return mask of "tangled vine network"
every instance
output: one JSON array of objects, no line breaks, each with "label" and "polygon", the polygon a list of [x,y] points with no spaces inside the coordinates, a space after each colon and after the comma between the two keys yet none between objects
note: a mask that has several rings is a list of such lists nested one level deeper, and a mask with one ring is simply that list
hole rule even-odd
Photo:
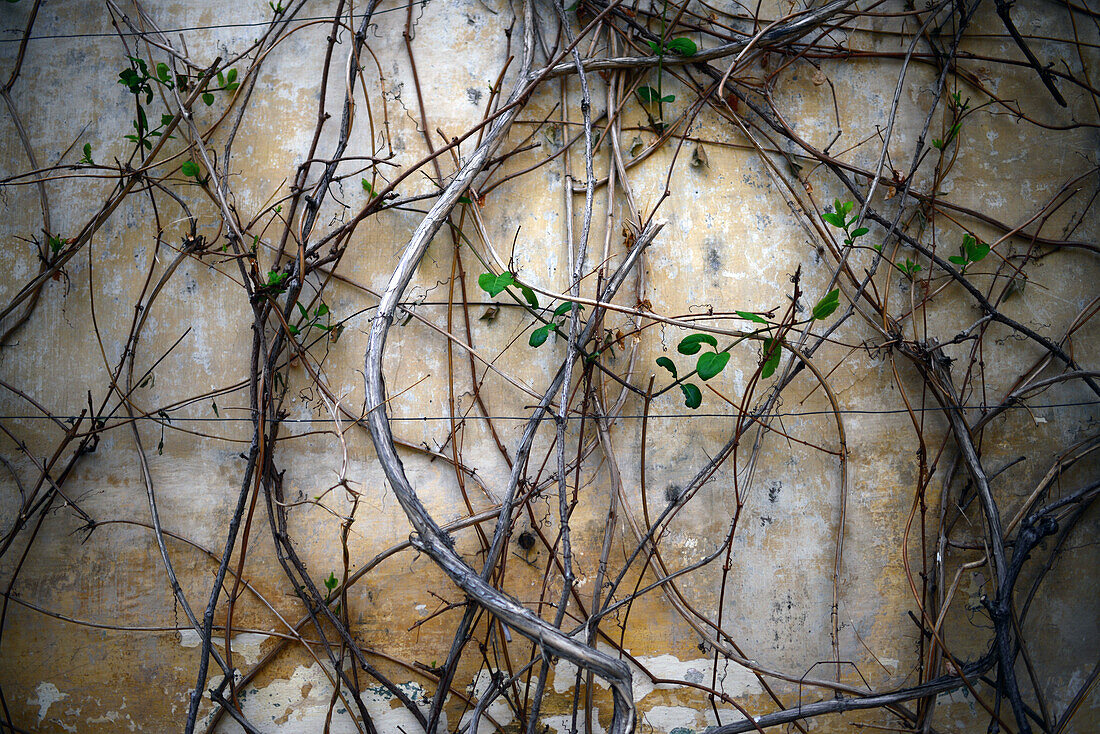
[{"label": "tangled vine network", "polygon": [[0,730],[479,732],[787,731],[1084,732],[1100,728],[1099,462],[1098,255],[1100,12],[1087,0],[784,0],[741,4],[685,0],[332,0],[164,5],[137,0],[61,4],[10,0],[2,10],[4,276],[0,277],[0,509]]}]

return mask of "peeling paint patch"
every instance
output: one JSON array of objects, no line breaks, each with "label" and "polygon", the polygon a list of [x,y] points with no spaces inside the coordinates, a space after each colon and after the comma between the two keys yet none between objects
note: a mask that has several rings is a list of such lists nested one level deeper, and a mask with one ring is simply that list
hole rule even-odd
[{"label": "peeling paint patch", "polygon": [[59,691],[55,684],[48,682],[40,682],[36,688],[37,699],[28,699],[27,704],[34,706],[38,706],[39,710],[38,715],[38,724],[40,725],[44,719],[51,705],[69,696]]},{"label": "peeling paint patch", "polygon": [[[502,697],[498,697],[487,707],[485,714],[500,724],[505,727],[513,721],[514,715],[506,700]],[[486,694],[491,685],[493,672],[488,670],[480,670],[467,690],[475,699],[479,699]],[[492,734],[498,730],[484,715],[479,723],[477,732],[472,734]],[[463,715],[460,722],[461,727],[467,726],[473,714],[471,710]],[[555,685],[557,680],[557,674],[555,668]]]},{"label": "peeling paint patch", "polygon": [[[540,720],[541,725],[548,727],[558,734],[565,734],[574,731],[572,714],[565,714],[567,715],[545,717]],[[591,730],[594,734],[606,734],[606,730],[599,724],[598,717],[598,709],[593,706],[593,720]],[[576,731],[585,731],[585,718],[584,711],[579,711],[577,717],[577,724]]]},{"label": "peeling paint patch", "polygon": [[[244,715],[263,731],[281,734],[309,734],[324,730],[333,691],[333,686],[321,666],[314,662],[310,667],[298,666],[289,678],[275,680],[261,688],[249,688],[240,696]],[[421,727],[411,712],[396,703],[392,694],[380,687],[369,687],[362,692],[362,698],[379,732],[420,731]],[[358,730],[342,700],[336,702],[328,730],[334,734],[354,734]],[[417,683],[410,682],[398,685],[426,714],[431,698],[425,696],[426,691]],[[228,719],[217,730],[223,734],[243,731],[237,722]],[[444,715],[440,725],[444,730],[448,729]]]},{"label": "peeling paint patch", "polygon": [[[260,633],[242,633],[232,637],[232,647],[234,656],[240,656],[244,663],[249,665],[258,661],[262,656],[262,645],[269,637]],[[201,637],[198,632],[192,629],[182,629],[177,631],[180,637],[180,646],[187,648],[198,648],[201,643]],[[224,647],[224,640],[215,639],[215,646]]]},{"label": "peeling paint patch", "polygon": [[194,648],[199,646],[201,639],[197,631],[192,629],[182,629],[177,631],[180,637],[180,646],[188,648]]},{"label": "peeling paint patch", "polygon": [[575,682],[578,670],[576,666],[562,658],[553,668],[553,676],[552,685],[555,692],[560,694],[572,689]]},{"label": "peeling paint patch", "polygon": [[670,732],[677,730],[685,730],[692,731],[696,721],[696,709],[680,706],[657,706],[642,714],[642,721],[652,727],[655,731]]},{"label": "peeling paint patch", "polygon": [[[714,671],[714,660],[704,658],[682,661],[674,656],[666,654],[657,656],[642,656],[637,658],[638,662],[653,675],[659,678],[686,681],[690,683],[710,685]],[[764,693],[760,683],[749,669],[730,661],[721,660],[718,665],[716,681],[718,690],[731,697],[759,694]],[[655,690],[675,690],[676,686],[652,684],[646,675],[637,670],[634,677],[634,701],[639,702]]]}]

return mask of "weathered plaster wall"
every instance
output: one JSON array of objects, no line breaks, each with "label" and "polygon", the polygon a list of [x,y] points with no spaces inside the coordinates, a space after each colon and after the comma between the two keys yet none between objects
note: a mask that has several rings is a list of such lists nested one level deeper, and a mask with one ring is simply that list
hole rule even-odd
[{"label": "weathered plaster wall", "polygon": [[[14,603],[8,607],[0,659],[4,696],[15,719],[32,731],[179,731],[194,680],[199,641],[173,597],[148,528],[149,507],[133,435],[122,427],[110,430],[64,483],[65,494],[103,525],[85,537],[81,518],[58,502],[24,560],[25,536],[0,561],[5,586],[22,563],[13,595],[53,614],[130,630],[78,625]],[[250,309],[228,266],[187,258],[148,314],[137,363],[156,377],[132,396],[139,413],[176,405],[171,426],[138,423],[165,528],[194,544],[170,539],[169,550],[186,595],[202,609],[216,564],[198,548],[221,552],[251,433],[245,391],[212,394],[245,380],[252,338]],[[831,268],[741,133],[705,112],[690,131],[703,145],[709,165],[689,165],[693,143],[666,146],[631,171],[637,205],[649,212],[666,188],[664,174],[679,155],[659,215],[669,222],[646,256],[644,291],[624,288],[623,304],[643,294],[657,314],[784,308],[798,266],[811,304],[824,293]],[[913,678],[917,633],[902,547],[918,471],[914,432],[885,353],[849,349],[877,335],[853,319],[819,358],[845,411],[849,481],[839,617],[844,681],[888,690]],[[751,659],[798,676],[831,659],[831,576],[839,511],[840,468],[836,456],[769,433],[753,471],[727,574],[720,561],[681,579],[681,588],[697,609],[724,622]],[[120,357],[149,267],[159,274],[175,253],[156,244],[157,218],[167,243],[183,236],[177,208],[136,195],[124,203],[59,279],[48,283],[33,318],[0,354],[0,378],[58,415],[70,416],[102,397]],[[101,3],[44,2],[13,94],[41,166],[73,161],[88,141],[98,162],[123,158],[134,105],[117,78],[125,57]],[[1095,128],[1044,134],[993,107],[970,118],[943,196],[1014,225],[1096,161]],[[327,24],[303,24],[265,60],[231,165],[234,208],[247,220],[285,190],[312,136]],[[453,137],[477,123],[504,60],[508,4],[470,0],[415,8],[415,49],[429,126]],[[355,635],[365,648],[431,666],[444,659],[459,611],[410,627],[462,596],[425,556],[407,550],[385,561],[348,593]],[[1100,643],[1095,508],[1036,601],[1033,659],[1059,711],[1092,670]],[[361,409],[363,354],[375,299],[421,215],[410,210],[373,217],[356,231],[325,302],[347,326],[339,341],[324,346],[327,384],[352,412]],[[480,213],[494,249],[529,280],[559,293],[568,285],[561,162],[495,188]],[[406,442],[440,451],[448,439],[448,354],[440,334],[414,320],[391,331],[386,367],[396,434]],[[1009,517],[1061,450],[1097,432],[1096,405],[1008,411],[986,434],[983,459],[997,468],[1026,453],[997,486]],[[661,508],[730,435],[729,411],[708,393],[703,417],[687,419],[680,399],[671,393],[653,404],[645,455],[649,508]],[[323,404],[300,365],[292,368],[280,459],[288,498],[311,499],[333,485],[344,456]],[[270,663],[243,697],[243,712],[266,732],[321,731],[332,692],[331,676],[300,648]],[[623,644],[652,675],[710,685],[714,658],[661,595],[653,593],[634,603]],[[1064,328],[1096,294],[1100,265],[1092,252],[1062,248],[1034,265],[1025,295],[1003,305],[1005,313],[1039,330]],[[163,2],[146,9],[203,64],[242,51],[271,12],[267,2]],[[409,525],[386,485],[365,430],[346,431],[347,476],[362,496],[348,542],[352,570],[409,535]],[[406,167],[426,153],[417,124],[419,109],[402,37],[406,11],[380,13],[369,43],[389,88],[365,75],[372,98],[386,96],[395,163]],[[871,167],[900,66],[896,62],[824,63],[843,118],[842,149],[871,137],[847,159]],[[721,470],[674,521],[662,544],[673,569],[695,562],[722,543],[735,512],[734,476]],[[503,309],[495,321],[473,321],[472,342],[501,370],[541,394],[565,351],[557,342],[533,353],[525,344],[530,320],[516,309]],[[5,304],[39,267],[30,239],[43,228],[34,186],[0,187],[0,235],[6,247],[0,298]],[[612,483],[598,452],[588,460],[573,524],[579,595],[591,599]],[[22,478],[35,476],[30,457],[50,456],[61,430],[10,390],[2,392],[3,454]],[[703,693],[651,684],[641,672],[635,676],[641,731],[701,730],[715,721]],[[775,92],[798,132],[823,148],[836,132],[833,98],[806,66],[794,65]],[[290,533],[317,581],[341,567],[340,519],[308,503],[292,512]],[[837,449],[836,423],[823,392],[802,376],[783,400],[783,431]],[[302,611],[277,562],[262,509],[250,542],[246,579],[289,621]],[[84,174],[48,182],[55,233],[71,233],[90,217],[115,182]],[[405,468],[440,523],[468,515],[452,469],[444,462],[409,453]],[[989,587],[983,569],[962,575],[960,603],[944,623],[958,654],[976,656],[989,644],[977,601]],[[417,273],[410,298],[418,315],[443,325],[451,265],[451,240],[440,235]],[[247,592],[237,606],[233,650],[238,668],[256,662],[286,627]],[[1026,67],[999,67],[987,83],[1044,119],[1097,118],[1078,94],[1069,113],[1054,106]],[[630,396],[611,431],[630,511],[640,518],[641,400]],[[934,73],[919,65],[908,71],[890,152],[907,165],[926,111]],[[508,473],[483,421],[469,419],[461,431],[461,450],[490,493],[472,495],[476,510],[488,507]],[[1039,353],[1014,338],[990,339],[982,356],[988,393],[1002,393]],[[539,595],[546,550],[524,551],[512,543],[508,592],[528,602]],[[749,670],[729,661],[716,671],[719,688],[753,710],[768,710],[769,700]],[[559,661],[543,718],[551,731],[568,732],[575,671]],[[936,334],[951,336],[981,316],[964,298],[947,292],[927,310]],[[956,692],[941,699],[937,731],[980,731],[987,725],[969,695]],[[682,330],[657,326],[644,331],[633,379],[644,385],[656,357],[674,354]],[[481,392],[495,415],[523,417],[534,399],[490,371]],[[319,217],[322,230],[346,221],[368,198],[355,176],[337,185]],[[1020,27],[1060,38],[1073,34],[1056,4],[1017,4]],[[31,1],[0,9],[0,68],[11,69]],[[381,731],[417,731],[414,719],[379,688],[365,700]],[[533,98],[509,138],[517,142],[543,118],[560,119],[558,87],[550,85]],[[714,387],[736,400],[757,368],[758,349],[740,349]],[[30,170],[12,119],[0,119],[0,174]],[[535,135],[542,147],[514,156],[504,170],[521,170],[557,149],[565,128],[553,123]],[[416,698],[432,695],[432,683],[383,658],[378,664]],[[1090,322],[1073,337],[1074,356],[1088,369],[1098,364],[1097,329]],[[0,517],[6,533],[20,507],[19,488],[6,471],[0,483]],[[196,189],[189,199],[207,239],[222,233],[216,209]],[[1051,388],[1037,404],[1086,403],[1090,393],[1077,383]],[[1086,733],[1100,725],[1100,699],[1093,692],[1070,730]],[[471,656],[455,683],[483,693],[489,676]],[[819,168],[803,172],[820,202],[843,193]],[[941,414],[928,412],[923,427],[934,451],[947,429]],[[1086,196],[1053,215],[1047,231],[1056,232],[1090,201]],[[605,211],[599,203],[592,236],[593,262],[604,249]],[[612,550],[619,563],[634,543],[621,518]],[[1053,41],[1038,48],[1078,70],[1082,62]],[[1005,40],[974,38],[971,49],[1011,55]],[[609,723],[611,697],[597,687],[598,732]],[[536,519],[547,534],[557,532],[552,495]],[[469,530],[455,534],[458,548],[476,562],[478,544]],[[364,123],[351,136],[349,151],[369,151],[371,134]],[[1097,215],[1089,212],[1074,236],[1095,243]],[[514,446],[524,423],[500,420],[502,442]],[[896,276],[890,297],[901,309],[913,294]],[[997,31],[990,7],[979,10],[976,33]],[[196,114],[208,126],[226,106],[222,97]],[[430,193],[435,185],[413,176],[400,194]],[[473,403],[464,371],[456,396],[464,413]],[[335,514],[352,507],[343,491],[325,498]],[[810,724],[818,731],[849,730],[839,717]],[[798,685],[779,682],[775,689],[788,703],[798,699]],[[507,727],[513,715],[499,700],[488,712]],[[613,257],[622,253],[621,223],[607,236]],[[1066,483],[1095,475],[1095,463],[1086,462]],[[356,730],[339,708],[331,730]],[[534,455],[545,456],[554,431],[545,429]],[[920,539],[910,538],[909,561],[918,570]],[[318,150],[331,151],[336,127],[328,126]],[[447,710],[450,731],[462,722],[457,702]],[[331,2],[304,13],[324,18]],[[348,61],[338,45],[334,74]],[[329,105],[338,120],[341,89]],[[606,364],[625,373],[622,355]],[[959,239],[944,220],[941,237]],[[1096,26],[1078,29],[1096,43]],[[466,275],[482,271],[471,256]]]}]

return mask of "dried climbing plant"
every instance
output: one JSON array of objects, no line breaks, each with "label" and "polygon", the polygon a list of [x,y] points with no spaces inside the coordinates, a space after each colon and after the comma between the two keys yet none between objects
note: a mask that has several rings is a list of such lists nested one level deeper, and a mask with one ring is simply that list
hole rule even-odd
[{"label": "dried climbing plant", "polygon": [[[1095,620],[1097,607],[1086,548],[1096,546],[1099,373],[1095,367],[1097,241],[1098,14],[1085,3],[1051,2],[1048,23],[1021,24],[1022,3],[839,1],[752,6],[683,2],[522,1],[462,5],[477,42],[425,35],[424,25],[461,11],[435,3],[273,2],[252,43],[201,47],[152,3],[106,1],[118,78],[87,77],[97,96],[126,90],[127,131],[77,136],[55,162],[46,161],[39,113],[61,114],[41,91],[42,2],[25,0],[4,11],[24,23],[1,89],[20,162],[9,161],[0,192],[19,231],[6,246],[32,252],[36,270],[6,269],[0,327],[4,416],[0,730],[26,731],[15,643],[40,616],[142,636],[185,629],[199,641],[178,722],[187,732],[216,730],[229,716],[247,732],[272,730],[246,714],[249,687],[281,658],[315,660],[333,687],[323,727],[386,732],[366,701],[371,690],[400,703],[418,731],[541,731],[552,713],[561,732],[657,730],[637,692],[659,684],[711,734],[848,725],[897,731],[1085,731],[1096,724],[1097,665],[1078,676],[1050,652],[1066,642],[1037,618],[1057,607]],[[137,526],[150,543],[149,588],[170,588],[172,615],[140,623],[64,614],[35,594],[33,559],[42,543],[94,544]],[[783,480],[795,483],[826,531],[772,547],[775,574],[797,576],[818,622],[777,618],[790,642],[763,650],[755,623],[780,595],[779,581],[751,579]],[[217,525],[217,546],[193,541],[157,497],[167,464],[220,450],[235,493],[187,489]],[[497,60],[488,89],[468,92],[482,119],[460,129],[454,103],[426,93],[427,58],[462,57],[462,43],[483,44],[470,57]],[[1035,150],[1064,162],[1012,216],[968,191],[998,192],[1002,182],[973,176],[1037,165]],[[187,363],[203,333],[232,334],[249,349],[217,352],[222,383],[200,391],[166,367]],[[138,473],[146,501],[139,520],[81,488],[119,460]],[[647,668],[638,648],[675,637],[711,660],[706,674],[671,679]],[[85,376],[44,364],[45,382],[26,370],[67,329],[93,344],[99,369]],[[431,615],[395,619],[398,572],[379,567],[398,556],[422,569],[400,582],[438,597]],[[877,586],[897,589],[908,615],[869,636],[859,598]],[[279,107],[277,83],[304,48],[309,106]],[[200,307],[165,342],[166,303],[188,277]],[[380,551],[370,538],[396,497],[410,538]],[[411,656],[375,630],[377,616],[430,641]],[[279,130],[291,150],[275,166],[250,160],[266,131]],[[243,664],[234,637],[271,629],[259,660]],[[943,693],[968,696],[970,719],[942,722]],[[517,207],[546,206],[552,242],[539,232]],[[741,670],[757,693],[731,694],[721,676]],[[1024,143],[999,142],[982,131],[1009,121]],[[704,245],[692,229],[706,227],[746,238]],[[14,212],[16,197],[37,198],[39,211]],[[883,399],[869,406],[851,394],[857,384]],[[251,176],[253,167],[281,170],[282,182]],[[331,539],[339,556],[319,556],[316,538]],[[64,112],[84,125],[79,99]],[[125,258],[107,246],[125,233]],[[1016,145],[1033,156],[1013,165]]]}]

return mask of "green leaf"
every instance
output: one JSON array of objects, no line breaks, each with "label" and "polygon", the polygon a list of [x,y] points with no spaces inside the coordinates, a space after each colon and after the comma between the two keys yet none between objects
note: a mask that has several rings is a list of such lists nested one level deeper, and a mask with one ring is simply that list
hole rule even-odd
[{"label": "green leaf", "polygon": [[826,318],[834,312],[839,307],[839,289],[834,289],[825,295],[814,307],[812,313],[814,319],[821,320]]},{"label": "green leaf", "polygon": [[91,147],[90,143],[85,143],[83,146],[83,157],[80,162],[89,164],[90,165],[94,165],[94,162],[91,157]]},{"label": "green leaf", "polygon": [[287,274],[276,270],[270,270],[267,275],[267,286],[279,286],[287,276]]},{"label": "green leaf", "polygon": [[214,105],[215,98],[213,94],[209,92],[204,92],[202,95],[202,99],[204,103],[208,106]]},{"label": "green leaf", "polygon": [[198,165],[193,160],[186,160],[181,166],[181,173],[186,176],[193,177],[197,179],[200,175],[201,171]]},{"label": "green leaf", "polygon": [[666,45],[666,49],[681,56],[692,56],[696,54],[698,50],[696,43],[690,39],[685,37],[671,39]]},{"label": "green leaf", "polygon": [[473,203],[471,199],[468,197],[463,196],[459,197],[458,202],[462,204],[471,204]]},{"label": "green leaf", "polygon": [[661,102],[666,103],[670,103],[675,101],[675,95],[666,95],[660,99]]},{"label": "green leaf", "polygon": [[550,329],[553,327],[553,323],[547,323],[532,332],[529,338],[529,345],[532,347],[538,347],[545,343],[548,337]]},{"label": "green leaf", "polygon": [[763,352],[766,357],[760,376],[764,379],[771,377],[775,372],[780,362],[782,351],[781,344],[776,342],[772,337],[764,339]]},{"label": "green leaf", "polygon": [[662,49],[659,43],[654,41],[646,41],[649,47],[654,55],[662,55]]},{"label": "green leaf", "polygon": [[515,283],[514,277],[511,273],[506,271],[494,277],[491,273],[484,273],[479,276],[478,281],[479,286],[491,296],[494,297]]},{"label": "green leaf", "polygon": [[161,119],[161,127],[166,127],[170,125],[173,121],[175,119],[173,115],[167,114],[162,114]]},{"label": "green leaf", "polygon": [[299,328],[293,324],[289,324],[288,327],[289,332],[293,335],[298,335],[300,332]]},{"label": "green leaf", "polygon": [[639,97],[643,102],[652,103],[659,101],[660,95],[657,90],[650,86],[643,86],[638,88],[637,93]]},{"label": "green leaf", "polygon": [[736,315],[752,322],[763,324],[768,324],[767,320],[759,315],[754,313],[742,311],[735,311]]},{"label": "green leaf", "polygon": [[300,313],[303,318],[308,318],[308,313],[306,308],[299,302],[296,305]]},{"label": "green leaf", "polygon": [[139,91],[138,86],[140,83],[140,79],[132,69],[127,68],[119,73],[119,83],[127,86],[130,92],[135,94]]},{"label": "green leaf", "polygon": [[678,350],[681,354],[690,355],[695,354],[700,351],[701,343],[706,343],[717,349],[717,340],[713,335],[707,334],[691,334],[683,339],[678,346]]},{"label": "green leaf", "polygon": [[933,147],[939,150],[943,150],[944,146],[944,141],[940,139],[934,139],[932,142]]},{"label": "green leaf", "polygon": [[330,572],[330,576],[324,580],[324,584],[327,589],[331,591],[335,589],[338,586],[339,582],[335,576],[334,572]]},{"label": "green leaf", "polygon": [[[572,301],[565,301],[557,307],[554,312],[555,317],[561,316],[571,311],[573,305],[574,305]],[[578,305],[579,310],[583,310],[583,306]]]},{"label": "green leaf", "polygon": [[729,361],[730,357],[730,352],[706,352],[698,358],[696,369],[700,378],[705,381],[709,380],[721,372]]},{"label": "green leaf", "polygon": [[157,78],[162,82],[168,82],[170,78],[170,70],[167,64],[159,61],[156,65],[156,70]]},{"label": "green leaf", "polygon": [[672,360],[667,357],[663,356],[656,359],[656,363],[669,371],[672,375],[674,379],[678,378],[677,370]]},{"label": "green leaf", "polygon": [[228,84],[234,83],[237,78],[238,74],[237,69],[229,69],[226,75],[226,80]]},{"label": "green leaf", "polygon": [[835,227],[843,228],[844,224],[844,219],[842,215],[832,212],[822,212],[822,219],[827,223]]},{"label": "green leaf", "polygon": [[213,399],[212,401],[211,406],[216,417],[220,417],[216,403]]},{"label": "green leaf", "polygon": [[846,201],[842,206],[843,210],[843,214],[847,214],[851,212],[854,206],[854,201]]},{"label": "green leaf", "polygon": [[372,185],[365,178],[361,178],[361,183],[363,190],[367,192],[370,197],[375,197],[376,193]]},{"label": "green leaf", "polygon": [[685,404],[688,408],[695,409],[700,406],[702,397],[700,389],[695,385],[691,383],[683,383],[680,387],[685,397]]},{"label": "green leaf", "polygon": [[329,313],[329,308],[326,304],[322,303],[315,311],[315,317],[318,318],[322,317]]},{"label": "green leaf", "polygon": [[226,83],[225,77],[222,71],[218,71],[216,76],[217,76],[218,85],[224,87]]},{"label": "green leaf", "polygon": [[963,246],[967,259],[972,262],[977,262],[985,258],[991,250],[988,244],[978,241],[972,236],[968,234],[964,236]]},{"label": "green leaf", "polygon": [[524,297],[533,309],[539,309],[539,303],[536,295],[530,287],[529,287],[520,283],[519,288]]},{"label": "green leaf", "polygon": [[948,256],[948,260],[953,263],[959,266],[964,267],[967,265],[968,261],[967,257],[963,256],[951,255],[953,256]]},{"label": "green leaf", "polygon": [[865,227],[861,227],[856,229],[851,232],[851,237],[854,238],[863,236],[869,232],[869,228]]}]

